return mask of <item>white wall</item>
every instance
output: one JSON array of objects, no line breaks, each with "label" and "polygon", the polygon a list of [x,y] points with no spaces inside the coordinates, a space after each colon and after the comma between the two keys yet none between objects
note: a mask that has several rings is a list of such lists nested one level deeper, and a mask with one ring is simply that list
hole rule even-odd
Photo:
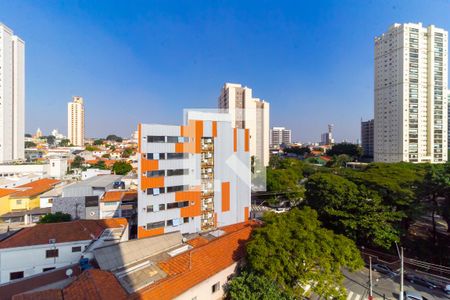
[{"label": "white wall", "polygon": [[[180,300],[190,300],[194,299],[199,300],[222,299],[225,295],[224,288],[228,281],[228,276],[234,274],[238,263],[233,263],[233,264],[212,276],[207,279],[199,284],[191,288],[187,291],[173,299]],[[212,286],[218,282],[220,283],[220,289],[216,292],[212,294]]]},{"label": "white wall", "polygon": [[[42,272],[43,268],[53,267],[57,268],[73,264],[78,262],[85,248],[92,241],[88,240],[86,241],[80,241],[65,243],[58,243],[54,245],[49,244],[26,247],[0,249],[0,284],[10,281],[10,273],[13,272],[23,271],[25,277],[37,274]],[[59,256],[56,258],[46,258],[46,250],[55,249],[55,248],[59,250]],[[77,246],[81,246],[81,252],[72,252],[72,248]]]}]

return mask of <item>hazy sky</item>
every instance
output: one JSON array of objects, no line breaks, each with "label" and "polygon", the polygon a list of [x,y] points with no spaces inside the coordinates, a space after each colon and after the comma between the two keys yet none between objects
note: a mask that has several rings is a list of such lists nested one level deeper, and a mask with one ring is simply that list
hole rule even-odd
[{"label": "hazy sky", "polygon": [[67,103],[73,95],[83,96],[86,104],[86,133],[88,137],[100,137],[112,133],[128,137],[140,122],[177,124],[182,122],[182,108],[215,108],[220,89],[224,82],[238,82],[253,88],[253,94],[271,103],[271,125],[290,127],[293,131],[293,138],[304,142],[318,140],[328,123],[334,123],[336,140],[356,140],[359,136],[359,120],[373,117],[373,38],[387,30],[393,22],[420,22],[450,29],[450,0],[354,1],[339,0],[331,1],[214,1],[210,0],[172,1],[112,1],[0,0],[0,21],[12,28],[26,43],[26,132],[34,132],[39,126],[46,135],[54,128],[67,133]]}]

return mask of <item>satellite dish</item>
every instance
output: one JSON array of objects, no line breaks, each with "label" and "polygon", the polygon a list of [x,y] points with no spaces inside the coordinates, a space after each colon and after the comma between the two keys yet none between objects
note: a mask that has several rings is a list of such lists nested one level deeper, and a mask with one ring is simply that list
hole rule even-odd
[{"label": "satellite dish", "polygon": [[70,267],[69,269],[67,269],[65,273],[67,275],[65,276],[71,277],[72,273],[73,275],[73,271]]}]

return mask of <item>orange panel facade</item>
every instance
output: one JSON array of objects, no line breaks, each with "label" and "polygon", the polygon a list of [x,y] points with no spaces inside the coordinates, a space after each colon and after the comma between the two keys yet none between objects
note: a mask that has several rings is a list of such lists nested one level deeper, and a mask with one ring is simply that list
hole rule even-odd
[{"label": "orange panel facade", "polygon": [[159,235],[164,234],[164,227],[158,228],[147,230],[142,227],[143,226],[138,226],[138,239],[143,238]]},{"label": "orange panel facade", "polygon": [[244,221],[248,221],[249,219],[249,207],[244,207]]},{"label": "orange panel facade", "polygon": [[189,121],[187,126],[180,126],[180,135],[184,137],[189,137],[190,141],[187,143],[177,143],[175,146],[175,151],[178,153],[201,153],[201,139],[203,135],[203,121],[199,120],[189,120]]},{"label": "orange panel facade", "polygon": [[159,165],[158,160],[150,160],[142,158],[141,161],[141,172],[144,173],[144,172],[157,170],[159,169]]},{"label": "orange panel facade", "polygon": [[150,178],[142,176],[141,177],[141,190],[145,190],[148,188],[155,188],[164,187],[164,177],[158,177]]},{"label": "orange panel facade", "polygon": [[249,148],[250,140],[249,129],[245,129],[245,149],[244,147],[245,152],[249,152],[249,150],[250,146]]},{"label": "orange panel facade", "polygon": [[212,133],[213,137],[217,137],[217,121],[212,121]]},{"label": "orange panel facade", "polygon": [[201,193],[198,189],[193,191],[186,191],[176,192],[175,195],[175,200],[178,201],[189,201],[189,206],[180,209],[181,213],[181,217],[191,217],[200,216],[201,214],[201,196],[200,198]]},{"label": "orange panel facade", "polygon": [[234,152],[237,152],[238,137],[237,134],[237,128],[234,128],[233,137]]},{"label": "orange panel facade", "polygon": [[222,212],[226,212],[230,210],[230,182],[223,182],[222,185]]}]

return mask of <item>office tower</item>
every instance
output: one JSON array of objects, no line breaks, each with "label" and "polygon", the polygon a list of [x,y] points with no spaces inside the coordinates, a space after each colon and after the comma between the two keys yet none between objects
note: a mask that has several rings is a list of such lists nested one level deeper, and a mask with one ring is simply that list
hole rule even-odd
[{"label": "office tower", "polygon": [[233,127],[243,129],[249,129],[250,133],[250,150],[251,156],[255,156],[264,166],[267,166],[269,162],[269,125],[270,107],[269,103],[252,96],[252,89],[243,86],[239,84],[225,83],[221,91],[218,101],[218,105],[220,109],[224,109],[231,114]]},{"label": "office tower", "polygon": [[68,103],[68,138],[74,146],[83,146],[84,144],[85,125],[84,122],[85,118],[83,98],[78,96],[73,96],[73,101]]},{"label": "office tower", "polygon": [[12,30],[0,22],[0,121],[0,162],[7,162],[24,158],[25,111],[25,43],[18,36],[14,35]]},{"label": "office tower", "polygon": [[365,121],[361,121],[361,144],[363,151],[363,155],[369,158],[373,158],[374,152],[374,121],[372,118],[371,120]]},{"label": "office tower", "polygon": [[284,127],[273,127],[270,131],[270,147],[276,147],[281,145],[282,144],[291,144],[291,130],[287,129]]},{"label": "office tower", "polygon": [[448,56],[448,32],[432,25],[425,28],[422,23],[393,24],[387,32],[375,38],[375,99],[374,160],[378,162],[424,162],[441,163],[447,161],[447,124]]},{"label": "office tower", "polygon": [[334,140],[332,131],[334,126],[333,124],[329,124],[328,127],[328,132],[322,134],[321,137],[321,145],[330,145],[334,144]]},{"label": "office tower", "polygon": [[206,112],[186,110],[184,126],[148,124],[138,125],[139,154],[138,173],[139,178],[138,195],[138,238],[176,231],[183,233],[205,232],[220,227],[245,221],[249,218],[251,193],[250,142],[249,129],[232,128],[232,117],[228,113]]}]

